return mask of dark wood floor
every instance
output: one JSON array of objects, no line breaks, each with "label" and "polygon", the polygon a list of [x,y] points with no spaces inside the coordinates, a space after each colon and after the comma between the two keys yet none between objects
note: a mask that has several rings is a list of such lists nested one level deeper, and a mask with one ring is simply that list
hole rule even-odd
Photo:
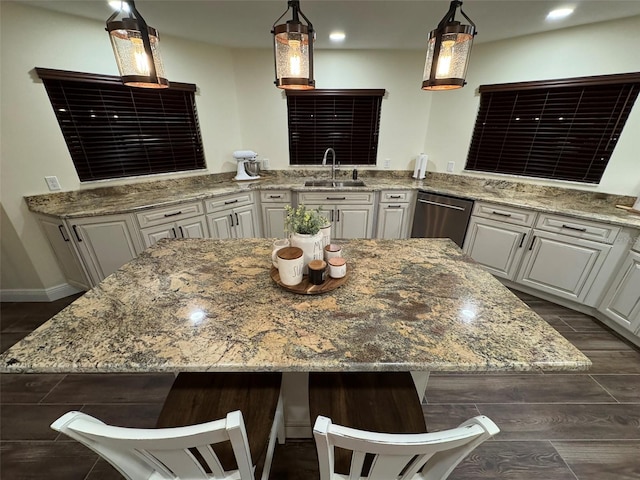
[{"label": "dark wood floor", "polygon": [[[517,294],[593,361],[593,368],[589,372],[565,374],[432,374],[427,390],[424,414],[430,431],[453,427],[465,419],[481,413],[493,419],[502,430],[499,435],[476,450],[450,476],[450,480],[636,480],[640,479],[640,351],[616,336],[590,317],[523,294]],[[152,428],[173,379],[171,374],[127,375],[34,375],[1,375],[0,477],[12,480],[38,478],[55,479],[121,479],[112,468],[87,449],[50,429],[49,424],[67,410],[82,410],[112,424]],[[6,349],[74,299],[70,298],[51,303],[2,303],[0,313],[2,350]],[[271,478],[286,480],[318,479],[314,444],[308,441],[291,441],[277,448]]]}]

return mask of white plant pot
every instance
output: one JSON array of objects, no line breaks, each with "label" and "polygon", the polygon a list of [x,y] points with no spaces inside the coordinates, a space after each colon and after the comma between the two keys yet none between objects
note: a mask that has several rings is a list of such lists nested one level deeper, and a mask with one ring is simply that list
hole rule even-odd
[{"label": "white plant pot", "polygon": [[308,274],[308,265],[311,260],[323,260],[323,242],[324,238],[321,232],[314,235],[308,234],[291,233],[290,238],[290,243],[292,247],[302,248],[304,261],[303,274]]}]

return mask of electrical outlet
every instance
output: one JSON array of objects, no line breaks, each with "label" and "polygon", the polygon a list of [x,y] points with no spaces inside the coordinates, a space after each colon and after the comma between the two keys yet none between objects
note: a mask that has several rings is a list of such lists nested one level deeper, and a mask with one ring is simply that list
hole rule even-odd
[{"label": "electrical outlet", "polygon": [[44,176],[45,180],[50,191],[57,191],[61,190],[61,187],[59,182],[56,176]]},{"label": "electrical outlet", "polygon": [[262,161],[262,166],[263,170],[268,170],[269,168],[269,159],[267,158],[263,158]]},{"label": "electrical outlet", "polygon": [[451,161],[447,163],[446,171],[451,173],[455,171],[454,170],[455,162]]},{"label": "electrical outlet", "polygon": [[387,158],[384,160],[384,164],[383,164],[385,169],[390,169],[391,167],[391,159]]}]

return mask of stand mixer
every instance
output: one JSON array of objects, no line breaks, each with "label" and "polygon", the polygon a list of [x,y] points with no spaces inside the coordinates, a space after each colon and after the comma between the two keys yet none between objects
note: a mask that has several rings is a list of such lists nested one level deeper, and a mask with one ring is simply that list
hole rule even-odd
[{"label": "stand mixer", "polygon": [[233,180],[239,181],[246,180],[253,180],[261,178],[259,175],[250,175],[247,171],[246,163],[251,162],[255,162],[258,155],[257,153],[249,150],[243,150],[239,151],[235,151],[233,154],[234,158],[238,161],[237,168],[237,173]]}]

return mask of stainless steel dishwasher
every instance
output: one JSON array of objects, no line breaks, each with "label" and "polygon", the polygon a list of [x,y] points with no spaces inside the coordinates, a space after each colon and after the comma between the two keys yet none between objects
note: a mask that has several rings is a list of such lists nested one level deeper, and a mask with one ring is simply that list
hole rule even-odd
[{"label": "stainless steel dishwasher", "polygon": [[473,207],[473,201],[449,196],[432,194],[424,191],[419,191],[417,199],[411,236],[413,238],[451,238],[458,246],[462,247],[469,220]]}]

